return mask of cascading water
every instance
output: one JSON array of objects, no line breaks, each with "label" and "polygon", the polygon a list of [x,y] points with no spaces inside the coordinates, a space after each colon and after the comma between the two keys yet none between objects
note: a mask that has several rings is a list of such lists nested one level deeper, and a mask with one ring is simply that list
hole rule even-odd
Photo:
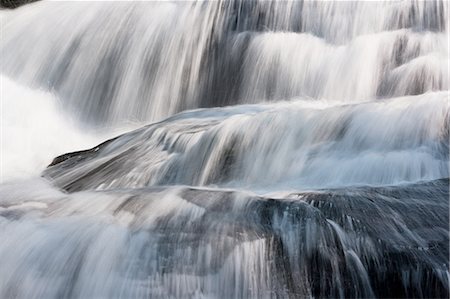
[{"label": "cascading water", "polygon": [[248,298],[449,297],[449,85],[448,1],[325,2],[307,1],[227,1],[195,2],[38,2],[13,10],[1,10],[1,127],[0,244],[0,298]]},{"label": "cascading water", "polygon": [[106,121],[113,122],[132,119],[151,121],[160,120],[184,109],[242,103],[250,103],[304,96],[331,101],[356,102],[379,98],[414,94],[448,89],[448,50],[446,28],[448,5],[446,1],[430,2],[410,2],[362,3],[358,2],[340,3],[241,1],[214,2],[214,1],[191,3],[95,3],[88,2],[35,4],[16,11],[4,13],[2,46],[3,60],[2,69],[4,73],[28,85],[50,89],[60,96],[66,107],[83,119],[97,123]]}]

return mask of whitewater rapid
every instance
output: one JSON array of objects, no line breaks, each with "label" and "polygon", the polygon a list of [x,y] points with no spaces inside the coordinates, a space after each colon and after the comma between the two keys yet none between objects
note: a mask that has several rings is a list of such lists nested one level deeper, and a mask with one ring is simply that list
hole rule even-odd
[{"label": "whitewater rapid", "polygon": [[[117,123],[130,120],[147,121],[158,121],[186,109],[285,100],[300,96],[329,101],[360,102],[448,89],[448,1],[327,2],[318,4],[312,1],[243,1],[163,2],[53,2],[32,4],[15,11],[2,12],[3,25],[2,52],[2,72],[29,86],[46,88],[58,94],[66,109],[81,119],[92,124]],[[37,24],[30,30],[30,23]]]},{"label": "whitewater rapid", "polygon": [[38,176],[54,157],[66,152],[72,151],[78,148],[86,148],[94,146],[104,140],[137,127],[138,125],[130,122],[119,127],[112,127],[90,128],[80,123],[62,108],[61,101],[54,93],[40,89],[33,89],[17,83],[5,76],[1,76],[2,87],[1,94],[1,104],[2,110],[0,124],[2,133],[1,154],[2,158],[1,169],[1,182],[7,182],[15,179],[28,178]]},{"label": "whitewater rapid", "polygon": [[375,2],[261,1],[232,0],[187,2],[63,2],[41,1],[12,10],[0,10],[1,27],[0,50],[1,111],[0,258],[0,298],[446,298],[449,293],[449,62],[448,1],[379,1]]},{"label": "whitewater rapid", "polygon": [[135,188],[158,185],[218,186],[271,191],[362,185],[387,185],[445,178],[449,177],[448,162],[448,131],[449,117],[448,94],[443,92],[351,105],[331,105],[321,102],[311,102],[302,100],[273,104],[197,110],[180,114],[161,122],[119,137],[86,153],[75,154],[45,171],[44,175],[52,178],[57,185],[72,191],[82,188],[103,189],[130,187]]}]

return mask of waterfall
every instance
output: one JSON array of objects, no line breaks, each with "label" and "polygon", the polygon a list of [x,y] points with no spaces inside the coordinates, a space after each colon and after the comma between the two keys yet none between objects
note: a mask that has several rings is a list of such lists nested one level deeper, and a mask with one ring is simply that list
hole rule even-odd
[{"label": "waterfall", "polygon": [[61,97],[64,107],[84,120],[99,124],[130,120],[157,121],[186,109],[283,100],[299,97],[309,97],[319,100],[354,102],[417,94],[448,89],[448,56],[447,29],[448,1],[406,1],[362,3],[356,2],[345,4],[337,2],[320,3],[305,1],[280,2],[260,1],[208,1],[204,2],[65,3],[59,2],[33,4],[15,11],[3,12],[2,69],[5,74],[28,85],[53,91]]},{"label": "waterfall", "polygon": [[261,105],[257,109],[238,107],[216,109],[214,113],[209,109],[183,113],[159,123],[151,125],[119,137],[86,153],[76,153],[69,157],[64,157],[44,172],[63,188],[73,190],[89,188],[100,189],[178,184],[200,186],[211,185],[258,190],[274,191],[288,189],[292,190],[353,185],[388,185],[449,177],[448,161],[449,157],[448,137],[449,110],[447,93],[433,93],[423,96],[405,97],[387,101],[369,102],[365,104],[329,106],[300,101]]},{"label": "waterfall", "polygon": [[0,298],[446,298],[449,293],[449,129],[450,125],[449,86],[449,14],[447,1],[286,1],[232,0],[228,1],[70,2],[39,1],[13,10],[0,10],[1,153],[0,158]]}]

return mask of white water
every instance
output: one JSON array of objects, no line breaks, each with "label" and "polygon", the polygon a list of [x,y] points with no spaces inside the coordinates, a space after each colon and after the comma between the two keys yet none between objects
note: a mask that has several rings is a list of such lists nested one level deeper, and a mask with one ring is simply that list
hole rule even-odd
[{"label": "white water", "polygon": [[445,33],[425,32],[415,32],[411,29],[401,29],[392,31],[362,35],[343,45],[332,44],[321,38],[310,34],[284,33],[268,33],[260,34],[251,41],[244,62],[244,84],[243,98],[257,99],[272,98],[287,98],[300,95],[321,99],[355,102],[373,99],[379,97],[385,98],[448,89],[448,37]]},{"label": "white water", "polygon": [[77,126],[58,106],[56,97],[47,92],[31,90],[15,83],[6,77],[2,77],[2,115],[1,119],[2,141],[1,151],[2,159],[2,179],[7,181],[16,178],[34,176],[39,175],[43,169],[50,163],[55,156],[74,149],[80,146],[87,147],[92,146],[101,141],[83,133]]},{"label": "white water", "polygon": [[221,3],[208,1],[204,2],[153,2],[115,3],[55,2],[31,5],[12,12],[2,12],[4,26],[1,50],[4,56],[2,70],[28,85],[48,88],[59,94],[66,108],[73,114],[92,123],[116,123],[131,120],[157,121],[185,109],[240,103],[250,103],[303,96],[334,101],[354,102],[448,89],[448,34],[445,17],[448,13],[448,1],[347,2],[324,2],[319,5],[313,2],[229,1]]},{"label": "white water", "polygon": [[[184,3],[178,2],[102,3],[67,2],[37,3],[12,11],[2,11],[3,33],[1,45],[2,71],[21,84],[35,89],[47,89],[53,96],[45,96],[40,90],[33,102],[44,101],[36,110],[28,97],[33,96],[25,86],[22,97],[8,94],[21,92],[8,78],[3,89],[3,96],[8,109],[20,109],[29,122],[25,123],[14,116],[18,112],[7,112],[4,121],[11,117],[20,123],[2,128],[7,139],[3,144],[4,175],[35,174],[56,154],[88,147],[101,140],[89,134],[79,135],[92,127],[109,127],[112,132],[122,131],[130,122],[156,121],[187,108],[303,98],[321,105],[357,103],[425,93],[424,97],[410,97],[392,104],[394,110],[408,110],[411,102],[419,98],[430,114],[437,113],[436,123],[425,123],[428,116],[415,112],[406,119],[403,115],[382,111],[380,116],[372,107],[386,109],[384,105],[360,105],[354,131],[346,134],[346,139],[332,145],[329,141],[323,144],[332,148],[328,150],[314,146],[314,140],[319,138],[313,126],[328,126],[323,120],[340,122],[341,109],[329,109],[317,119],[303,118],[301,109],[292,115],[284,113],[282,105],[276,117],[278,123],[262,136],[258,135],[258,143],[236,150],[249,152],[250,157],[242,157],[236,179],[238,185],[264,184],[268,181],[281,182],[292,187],[351,184],[387,184],[443,177],[447,176],[446,159],[435,158],[432,148],[421,148],[413,141],[421,138],[421,133],[410,126],[418,117],[424,121],[414,124],[429,133],[434,142],[445,126],[447,93],[435,93],[448,88],[448,32],[445,21],[448,10],[448,2],[394,2],[344,3],[256,2],[252,4],[238,1],[220,4],[215,2]],[[191,179],[175,179],[179,183],[206,184],[216,165],[213,157],[196,160],[186,153],[195,175],[179,173]],[[392,145],[406,129],[412,132],[406,138],[412,142],[394,150]],[[360,149],[354,155],[355,137],[376,140],[367,144],[368,150]],[[381,128],[383,135],[373,128],[380,117],[392,124]],[[245,140],[253,140],[259,132],[249,128]],[[158,177],[145,174],[143,179],[156,183],[162,180]],[[320,150],[317,160],[307,161],[309,153]],[[220,137],[222,142],[215,145],[218,156],[227,137]],[[64,114],[54,109],[55,98],[63,110]],[[83,128],[71,121],[66,118],[84,121]],[[271,134],[271,130],[284,131],[276,137]],[[397,122],[404,123],[405,129],[396,128]],[[26,142],[35,144],[32,154]],[[239,126],[221,131],[236,132]],[[159,172],[160,166],[144,171]],[[248,126],[245,116],[240,126]],[[302,142],[301,149],[291,144]]]},{"label": "white water", "polygon": [[[121,187],[142,187],[155,185],[180,184],[199,186],[214,185],[271,191],[287,189],[292,190],[366,184],[377,185],[388,185],[449,177],[448,162],[448,129],[449,115],[448,96],[446,92],[439,92],[354,105],[330,105],[324,102],[296,101],[264,105],[202,110],[184,113],[163,122],[121,137],[98,151],[95,159],[81,162],[67,170],[60,171],[60,167],[56,165],[56,173],[49,172],[59,185],[67,186],[82,178],[84,187],[107,189]],[[101,167],[97,172],[91,171]]]},{"label": "white water", "polygon": [[[37,2],[12,11],[0,10],[1,106],[0,263],[0,298],[230,298],[445,297],[449,290],[448,245],[449,110],[449,42],[447,1],[320,2],[306,1],[234,1],[190,2]],[[58,155],[94,147],[91,151],[64,156],[45,168]],[[101,146],[95,145],[130,129],[137,129]],[[276,193],[278,200],[267,198]]]},{"label": "white water", "polygon": [[[374,191],[352,190],[349,197],[336,193],[329,197],[320,197],[325,193],[305,194],[302,201],[270,202],[244,194],[179,188],[98,192],[87,191],[68,194],[56,190],[45,181],[36,179],[20,183],[3,184],[0,188],[0,230],[1,244],[0,295],[4,298],[269,298],[285,297],[292,295],[303,298],[316,296],[336,298],[364,297],[373,298],[374,291],[383,293],[385,289],[402,286],[385,279],[386,275],[403,278],[403,285],[410,297],[422,297],[417,294],[440,294],[433,290],[437,286],[448,290],[448,269],[442,263],[445,259],[434,254],[429,247],[429,241],[444,247],[447,232],[445,221],[436,219],[436,214],[441,214],[447,198],[439,198],[436,191],[449,186],[435,186],[417,193],[414,188],[398,189],[401,200],[386,194],[374,197]],[[318,275],[321,279],[321,291],[313,288]],[[418,196],[424,199],[424,193],[431,197],[417,202],[408,196]]]},{"label": "white water", "polygon": [[2,182],[23,178],[38,176],[46,166],[50,164],[54,157],[79,148],[88,148],[129,129],[136,125],[129,124],[125,127],[117,128],[105,128],[94,130],[84,127],[69,114],[63,110],[57,95],[40,90],[31,89],[16,83],[3,75],[0,79],[2,83],[1,103],[2,111],[0,126],[2,134],[1,153],[2,160],[1,167],[1,178]]}]

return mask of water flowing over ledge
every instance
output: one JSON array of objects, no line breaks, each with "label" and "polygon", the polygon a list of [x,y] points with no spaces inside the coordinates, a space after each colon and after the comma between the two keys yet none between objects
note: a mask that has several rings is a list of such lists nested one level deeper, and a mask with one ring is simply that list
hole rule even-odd
[{"label": "water flowing over ledge", "polygon": [[371,100],[376,98],[419,94],[429,91],[448,90],[448,74],[447,1],[340,2],[284,1],[234,1],[164,2],[54,2],[38,3],[9,12],[0,12],[3,16],[2,72],[29,85],[53,90],[60,96],[66,108],[83,120],[96,124],[113,123],[134,119],[145,121],[158,121],[185,109],[261,102],[304,96],[320,99],[354,102]]},{"label": "water flowing over ledge", "polygon": [[447,298],[449,294],[449,94],[448,1],[321,2],[309,1],[229,1],[167,2],[38,2],[10,11],[0,11],[1,25],[0,52],[1,130],[0,189],[0,298],[311,298]]},{"label": "water flowing over ledge", "polygon": [[55,159],[52,165],[44,172],[44,176],[53,179],[56,185],[68,191],[181,184],[198,186],[213,185],[258,189],[293,190],[330,186],[381,185],[445,178],[449,177],[448,134],[450,119],[447,93],[435,93],[380,102],[351,105],[330,106],[325,103],[299,101],[262,105],[233,106],[228,108],[199,110],[180,114],[166,120],[123,135],[90,150],[66,155]]},{"label": "water flowing over ledge", "polygon": [[223,190],[194,189],[187,187],[134,189],[66,194],[55,190],[44,181],[30,181],[24,186],[5,185],[0,188],[0,236],[3,240],[0,252],[2,258],[0,296],[4,298],[150,298],[231,298],[342,297],[445,297],[448,292],[448,207],[448,179],[419,184],[378,188],[353,188],[297,193],[282,200]]}]

